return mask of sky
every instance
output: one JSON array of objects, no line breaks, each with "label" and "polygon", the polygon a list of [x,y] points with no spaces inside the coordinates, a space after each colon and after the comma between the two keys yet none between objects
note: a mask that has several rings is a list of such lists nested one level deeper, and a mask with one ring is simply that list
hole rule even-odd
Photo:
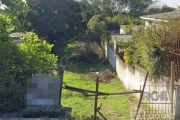
[{"label": "sky", "polygon": [[[177,8],[177,6],[180,6],[180,0],[159,0],[160,2],[165,4],[171,7]],[[26,0],[22,0],[24,1]]]},{"label": "sky", "polygon": [[180,0],[158,0],[163,3],[164,3],[169,6],[172,7],[177,8],[177,6],[180,6]]},{"label": "sky", "polygon": [[[167,5],[171,7],[177,8],[177,6],[180,6],[180,0],[159,0],[161,3],[162,5],[162,3]],[[24,1],[26,0],[22,0]]]}]

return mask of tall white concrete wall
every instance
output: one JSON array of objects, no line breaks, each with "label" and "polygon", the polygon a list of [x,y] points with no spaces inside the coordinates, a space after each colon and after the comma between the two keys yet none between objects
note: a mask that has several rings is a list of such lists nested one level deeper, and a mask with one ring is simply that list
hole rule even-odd
[{"label": "tall white concrete wall", "polygon": [[[135,68],[133,68],[129,65],[125,64],[119,57],[118,55],[115,55],[115,58],[114,56],[115,51],[113,48],[109,47],[107,47],[108,55],[107,55],[110,62],[110,63],[116,71],[118,76],[123,83],[124,83],[125,87],[131,90],[136,89],[134,90],[142,90],[143,85],[144,83],[145,77],[147,72],[145,70],[138,66],[135,66]],[[160,100],[148,100],[149,102],[154,103],[168,103],[168,104],[169,105],[163,105],[165,104],[159,105],[153,105],[153,106],[155,110],[158,106],[158,109],[162,110],[167,109],[165,110],[170,111],[171,109],[171,104],[170,105],[169,103],[171,103],[171,95],[170,79],[164,76],[161,76],[157,81],[159,82],[155,84],[157,85],[156,86],[152,86],[152,85],[156,85],[151,82],[147,81],[145,89],[145,92],[151,92],[156,91],[161,92],[166,91],[167,93],[166,98],[167,96],[167,100],[166,101]],[[140,96],[139,92],[138,94],[134,94],[139,98]],[[111,52],[113,51],[114,53]],[[113,66],[116,65],[115,67]],[[112,55],[109,55],[110,54]],[[115,59],[115,62],[114,60]],[[140,88],[141,86],[141,89]]]},{"label": "tall white concrete wall", "polygon": [[113,68],[114,69],[116,69],[116,56],[113,49],[113,46],[108,45],[107,48],[107,56],[109,61]]}]

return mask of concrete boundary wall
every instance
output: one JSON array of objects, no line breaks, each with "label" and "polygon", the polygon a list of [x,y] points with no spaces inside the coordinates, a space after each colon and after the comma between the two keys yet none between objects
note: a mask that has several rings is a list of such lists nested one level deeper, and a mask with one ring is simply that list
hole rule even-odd
[{"label": "concrete boundary wall", "polygon": [[[131,90],[135,89],[136,90],[140,90],[140,87],[142,87],[144,82],[145,78],[147,72],[145,70],[138,66],[135,66],[135,68],[133,68],[129,65],[125,64],[116,53],[116,48],[108,47],[110,45],[107,45],[107,57],[110,62],[110,63],[113,67],[117,73],[118,76],[123,83],[124,83],[125,87]],[[167,93],[168,101],[165,101],[171,103],[171,89],[170,78],[164,77],[166,76],[161,76],[157,81],[156,86],[152,88],[151,89],[150,93],[154,88],[154,91],[163,91],[163,90],[167,91],[168,95]],[[180,116],[180,113],[176,111],[180,111],[180,107],[179,107],[180,105],[175,105],[180,103],[179,101],[180,95],[180,89],[176,88],[174,91],[175,95],[174,93],[173,108],[173,112],[175,115],[176,116]],[[171,104],[167,105],[163,105],[162,103],[162,106],[158,107],[158,109],[163,110],[165,109],[164,106],[170,110],[171,110],[172,106]],[[149,89],[147,86],[153,84],[155,84],[149,81],[147,81],[145,89],[145,91],[148,91]],[[138,94],[134,94],[139,98],[140,96],[139,92]],[[149,102],[153,103],[155,101],[149,100]],[[154,106],[154,109],[156,109],[156,106]],[[163,103],[163,101],[158,101],[161,102]],[[112,52],[113,50],[113,54]],[[115,53],[115,57],[114,55]],[[115,64],[115,68],[114,66]],[[158,86],[158,90],[157,88]],[[179,108],[177,108],[178,106]],[[109,55],[110,54],[112,55]],[[112,62],[113,61],[115,62]]]},{"label": "concrete boundary wall", "polygon": [[108,45],[107,50],[107,57],[110,59],[108,59],[114,70],[116,67],[116,61],[115,57],[116,59],[116,54],[114,54],[113,46]]}]

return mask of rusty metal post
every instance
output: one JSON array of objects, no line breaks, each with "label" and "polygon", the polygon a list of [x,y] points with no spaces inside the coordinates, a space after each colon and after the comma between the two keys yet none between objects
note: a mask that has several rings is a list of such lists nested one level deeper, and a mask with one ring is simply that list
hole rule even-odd
[{"label": "rusty metal post", "polygon": [[61,107],[61,103],[62,89],[63,80],[64,70],[64,66],[60,65],[58,67],[58,73],[60,81],[60,85],[59,94],[59,107]]},{"label": "rusty metal post", "polygon": [[135,120],[136,120],[137,116],[139,112],[140,107],[143,96],[146,84],[148,78],[149,72],[147,72],[144,83],[140,97],[139,103],[137,109],[135,117]]},{"label": "rusty metal post", "polygon": [[98,94],[99,82],[99,78],[97,78],[96,81],[96,93],[95,97],[94,110],[94,120],[98,119],[97,118],[97,109],[98,111],[97,107],[98,99]]},{"label": "rusty metal post", "polygon": [[173,113],[173,103],[174,89],[174,82],[175,75],[174,71],[175,73],[174,68],[174,62],[171,62],[171,113]]}]

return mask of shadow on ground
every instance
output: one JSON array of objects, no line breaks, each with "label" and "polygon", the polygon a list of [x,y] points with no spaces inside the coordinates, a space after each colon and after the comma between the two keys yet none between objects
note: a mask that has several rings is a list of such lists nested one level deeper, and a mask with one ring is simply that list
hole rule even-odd
[{"label": "shadow on ground", "polygon": [[83,74],[87,73],[91,71],[97,71],[103,69],[108,69],[112,71],[114,71],[111,66],[107,60],[103,60],[105,61],[100,61],[97,63],[89,63],[74,61],[66,61],[61,64],[64,66],[65,66],[65,70],[69,71],[70,72]]}]

